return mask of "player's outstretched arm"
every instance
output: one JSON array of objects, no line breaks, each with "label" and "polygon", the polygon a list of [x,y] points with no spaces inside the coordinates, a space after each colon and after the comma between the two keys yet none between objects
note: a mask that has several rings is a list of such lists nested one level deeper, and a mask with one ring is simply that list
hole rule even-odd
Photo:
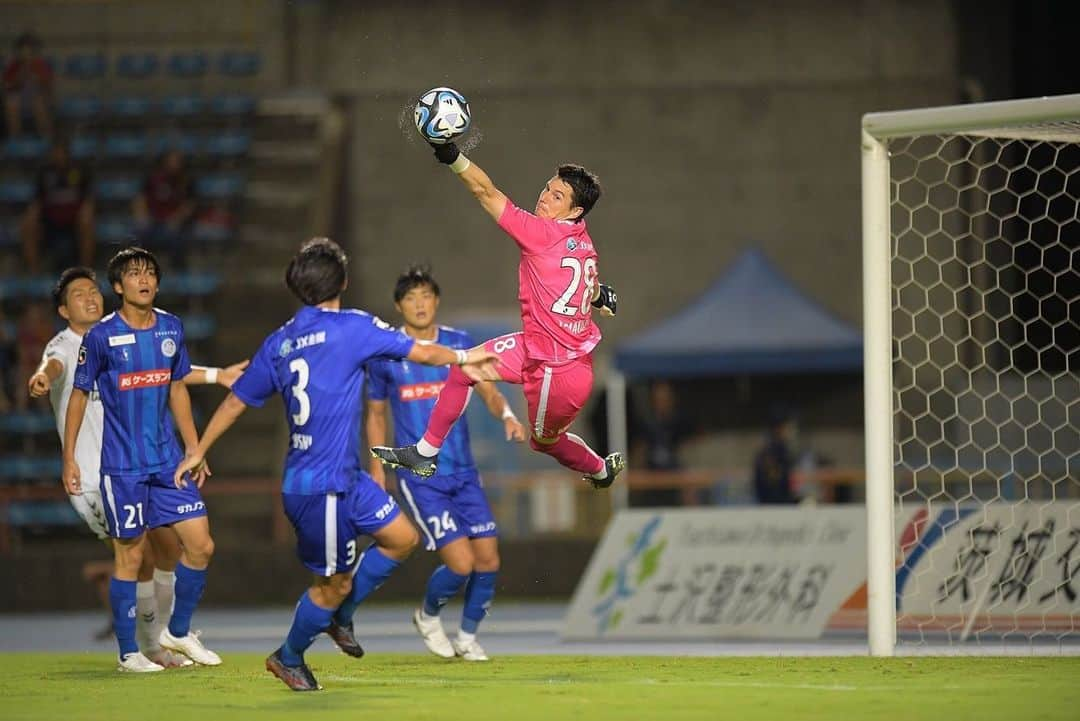
[{"label": "player's outstretched arm", "polygon": [[467,351],[454,349],[438,344],[425,344],[415,343],[406,358],[411,361],[427,365],[439,366],[446,365],[459,365],[470,378],[477,381],[496,381],[502,379],[496,368],[498,360],[497,354],[487,351],[481,345]]},{"label": "player's outstretched arm", "polygon": [[28,388],[30,396],[36,398],[41,397],[47,394],[53,382],[63,373],[64,369],[63,363],[58,358],[48,358],[43,360],[28,381]]},{"label": "player's outstretched arm", "polygon": [[492,383],[481,383],[475,386],[477,392],[481,397],[492,416],[503,422],[507,441],[514,440],[522,442],[526,439],[524,426],[520,423],[506,399]]},{"label": "player's outstretched arm", "polygon": [[[387,418],[388,402],[384,400],[375,400],[368,398],[365,402],[365,435],[369,449],[378,446],[387,445]],[[386,485],[385,470],[382,461],[372,456],[369,462],[369,473],[378,484],[385,489]]]},{"label": "player's outstretched arm", "polygon": [[[201,438],[187,454],[174,473],[174,483],[179,489],[186,486],[184,474],[198,469],[205,464],[206,455],[217,440],[231,427],[248,407],[234,394],[230,392],[218,407],[208,424]],[[198,485],[201,486],[201,481],[197,480]]]},{"label": "player's outstretched arm", "polygon": [[65,428],[62,453],[63,466],[62,479],[66,492],[72,495],[78,495],[82,493],[80,471],[75,459],[75,448],[87,405],[89,394],[84,390],[73,386],[71,393],[65,418]]},{"label": "player's outstretched arm", "polygon": [[190,373],[182,381],[189,386],[195,385],[214,384],[220,385],[227,389],[231,389],[232,385],[242,374],[245,368],[249,365],[250,361],[246,360],[223,368],[192,365]]},{"label": "player's outstretched arm", "polygon": [[507,202],[506,196],[496,187],[486,172],[462,154],[454,142],[441,145],[432,145],[436,157],[439,162],[448,165],[479,202],[483,208],[497,223],[500,218]]}]

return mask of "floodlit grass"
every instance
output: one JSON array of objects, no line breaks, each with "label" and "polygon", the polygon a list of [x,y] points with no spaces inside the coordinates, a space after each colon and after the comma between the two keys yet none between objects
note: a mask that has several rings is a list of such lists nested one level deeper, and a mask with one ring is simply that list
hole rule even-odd
[{"label": "floodlit grass", "polygon": [[271,720],[461,719],[522,721],[576,719],[595,721],[651,719],[677,720],[838,719],[1025,720],[1080,718],[1080,658],[733,658],[504,656],[485,664],[443,660],[415,654],[376,654],[358,661],[338,654],[311,653],[309,663],[326,690],[314,693],[294,693],[264,670],[262,654],[224,653],[225,663],[216,669],[199,668],[140,675],[117,673],[111,656],[104,654],[9,653],[0,655],[0,718],[10,721],[29,719],[128,721],[191,719],[196,721]]}]

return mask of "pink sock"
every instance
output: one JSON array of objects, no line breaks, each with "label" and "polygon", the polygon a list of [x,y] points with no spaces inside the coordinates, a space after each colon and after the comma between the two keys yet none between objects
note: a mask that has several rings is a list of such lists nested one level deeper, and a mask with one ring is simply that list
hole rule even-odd
[{"label": "pink sock", "polygon": [[475,383],[464,374],[459,367],[455,366],[450,371],[448,378],[436,401],[423,440],[435,448],[440,448],[454,424],[463,413],[467,405],[472,389]]},{"label": "pink sock", "polygon": [[563,466],[582,473],[591,475],[601,472],[605,466],[604,460],[596,453],[579,437],[570,433],[563,433],[554,443],[548,444],[540,443],[533,438],[530,443],[531,447],[554,458]]}]

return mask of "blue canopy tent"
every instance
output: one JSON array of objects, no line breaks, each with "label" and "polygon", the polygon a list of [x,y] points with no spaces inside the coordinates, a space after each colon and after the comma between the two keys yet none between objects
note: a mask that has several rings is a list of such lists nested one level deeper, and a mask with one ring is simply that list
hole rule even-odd
[{"label": "blue canopy tent", "polygon": [[615,349],[614,368],[607,381],[607,410],[609,439],[613,447],[625,449],[627,442],[625,390],[627,378],[664,378],[801,373],[849,373],[861,371],[863,359],[861,331],[840,320],[801,291],[758,249],[746,250],[705,292],[672,316],[626,340]]}]

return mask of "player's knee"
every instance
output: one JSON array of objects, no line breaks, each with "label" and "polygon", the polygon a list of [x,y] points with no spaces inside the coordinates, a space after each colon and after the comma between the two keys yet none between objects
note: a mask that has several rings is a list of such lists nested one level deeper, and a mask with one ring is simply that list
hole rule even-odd
[{"label": "player's knee", "polygon": [[215,545],[211,536],[208,533],[205,537],[191,544],[185,544],[184,551],[189,561],[199,567],[205,568],[209,563],[215,551]]},{"label": "player's knee", "polygon": [[478,554],[474,562],[474,571],[482,573],[490,573],[500,571],[500,557],[497,551],[489,553]]},{"label": "player's knee", "polygon": [[557,442],[558,438],[543,438],[534,434],[530,436],[530,447],[535,450],[545,454],[550,453],[552,446]]}]

